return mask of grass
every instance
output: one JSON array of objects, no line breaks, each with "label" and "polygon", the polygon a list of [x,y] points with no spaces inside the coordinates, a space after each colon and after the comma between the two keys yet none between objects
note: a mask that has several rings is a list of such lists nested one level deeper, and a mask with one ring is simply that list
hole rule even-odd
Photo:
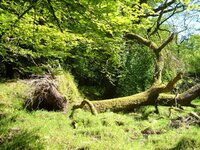
[{"label": "grass", "polygon": [[[187,107],[184,112],[172,111],[171,117],[168,117],[169,112],[167,107],[159,107],[160,113],[159,115],[153,113],[154,108],[151,106],[139,108],[136,113],[131,113],[127,114],[107,112],[94,116],[90,113],[79,109],[75,111],[73,119],[69,118],[70,110],[66,113],[60,112],[48,112],[44,110],[40,110],[31,112],[26,111],[23,107],[23,101],[27,92],[27,85],[21,81],[17,81],[15,82],[10,82],[0,83],[0,149],[4,150],[15,149],[37,149],[60,150],[64,149],[71,150],[139,150],[148,150],[181,149],[198,149],[200,146],[200,131],[199,126],[195,125],[188,126],[184,125],[178,128],[174,128],[170,126],[171,120],[180,116],[184,116],[188,114],[188,112],[200,110],[199,108],[194,109],[194,108]],[[77,93],[71,97],[76,100]],[[199,105],[199,100],[195,100],[195,104]]]},{"label": "grass", "polygon": [[58,87],[59,91],[63,94],[70,103],[75,103],[81,99],[81,94],[79,92],[73,77],[69,72],[60,71],[60,72],[56,77],[57,82],[58,80]]}]

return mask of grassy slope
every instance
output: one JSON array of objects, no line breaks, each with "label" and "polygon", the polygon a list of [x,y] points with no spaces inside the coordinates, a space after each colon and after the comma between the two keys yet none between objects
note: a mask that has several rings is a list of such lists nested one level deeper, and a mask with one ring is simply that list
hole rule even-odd
[{"label": "grassy slope", "polygon": [[[68,117],[70,112],[65,113],[59,112],[50,112],[39,110],[41,111],[27,112],[23,107],[23,101],[27,86],[20,81],[12,82],[0,83],[0,149],[48,149],[52,150],[59,149],[67,149],[71,150],[76,149],[113,150],[126,150],[162,149],[188,149],[200,147],[200,131],[199,126],[183,126],[177,129],[170,127],[170,119],[186,114],[173,111],[171,118],[168,117],[168,107],[160,107],[161,114],[157,115],[151,112],[155,109],[152,107],[141,108],[137,113],[123,114],[119,114],[108,112],[94,116],[89,113],[82,110],[76,110],[73,121]],[[159,134],[152,134],[146,135],[141,132],[148,128],[158,133]],[[186,108],[187,112],[194,111],[199,111],[200,109]]]}]

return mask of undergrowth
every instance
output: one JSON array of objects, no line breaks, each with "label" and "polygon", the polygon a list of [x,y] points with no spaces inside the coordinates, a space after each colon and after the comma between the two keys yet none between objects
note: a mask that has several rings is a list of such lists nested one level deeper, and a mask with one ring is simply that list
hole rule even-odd
[{"label": "undergrowth", "polygon": [[[185,124],[176,127],[172,126],[172,120],[178,117],[188,115],[189,112],[199,112],[200,108],[192,108],[188,107],[182,112],[178,112],[173,109],[170,118],[169,115],[169,107],[159,107],[160,114],[155,114],[153,106],[142,107],[135,112],[127,114],[107,112],[94,116],[90,113],[79,109],[75,111],[74,115],[72,119],[69,118],[70,111],[66,112],[50,112],[42,110],[34,111],[31,112],[27,111],[23,108],[23,104],[28,86],[24,81],[17,81],[15,82],[10,82],[0,83],[0,149],[37,149],[60,150],[64,149],[71,150],[85,150],[89,149],[94,150],[143,150],[148,149],[146,150],[183,149],[198,149],[200,146],[200,132],[198,124],[189,125]],[[71,97],[74,101],[80,97],[79,93],[77,93]],[[195,100],[195,104],[199,105],[199,100]],[[69,87],[68,87],[62,89],[64,93]],[[65,82],[66,86],[70,84]],[[73,90],[69,91],[73,93]]]}]

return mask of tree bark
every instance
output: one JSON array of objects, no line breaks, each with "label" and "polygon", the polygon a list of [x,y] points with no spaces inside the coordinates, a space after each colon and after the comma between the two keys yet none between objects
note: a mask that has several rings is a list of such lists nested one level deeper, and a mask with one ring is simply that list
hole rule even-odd
[{"label": "tree bark", "polygon": [[158,99],[158,103],[161,105],[170,106],[174,104],[175,104],[175,98],[177,102],[177,103],[183,106],[194,106],[191,103],[191,101],[200,96],[200,84],[197,84],[186,91],[182,93],[177,95],[178,96],[171,94],[161,94]]},{"label": "tree bark", "polygon": [[[134,111],[134,109],[139,107],[142,106],[151,105],[155,105],[155,101],[157,100],[159,105],[168,106],[176,105],[175,104],[176,102],[182,106],[192,106],[191,101],[196,98],[200,96],[200,84],[197,84],[183,93],[182,93],[178,95],[168,94],[163,93],[161,92],[165,92],[163,86],[161,86],[153,87],[146,91],[130,96],[123,97],[119,98],[115,98],[106,100],[90,101],[90,105],[94,108],[90,111],[92,112],[94,111],[95,108],[98,113],[109,111],[116,112],[124,111],[122,112],[127,112]],[[91,106],[87,107],[82,103],[78,105],[75,105],[73,110],[79,108],[88,109],[86,110],[91,109]],[[161,93],[163,94],[159,94],[159,93]]]}]

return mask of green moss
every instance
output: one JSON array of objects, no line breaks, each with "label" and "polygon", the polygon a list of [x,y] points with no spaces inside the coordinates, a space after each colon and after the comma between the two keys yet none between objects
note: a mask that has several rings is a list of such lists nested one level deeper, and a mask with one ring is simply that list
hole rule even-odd
[{"label": "green moss", "polygon": [[59,75],[56,76],[56,80],[58,81],[58,88],[61,93],[65,96],[69,103],[79,102],[82,99],[80,94],[77,88],[77,86],[72,75],[68,72],[61,71]]}]

